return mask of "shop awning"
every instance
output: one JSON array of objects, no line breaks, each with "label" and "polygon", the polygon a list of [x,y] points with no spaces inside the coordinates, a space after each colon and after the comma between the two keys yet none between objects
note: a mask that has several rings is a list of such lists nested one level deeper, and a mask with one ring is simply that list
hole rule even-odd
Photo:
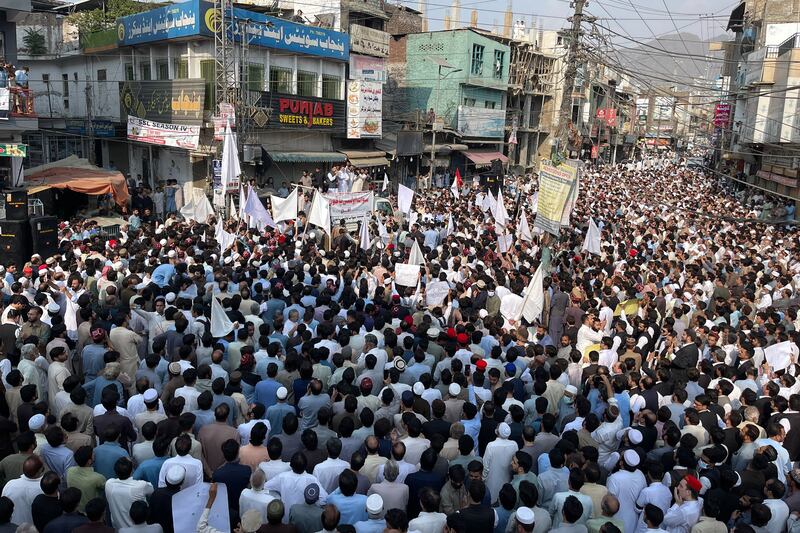
[{"label": "shop awning", "polygon": [[125,206],[128,202],[129,194],[126,180],[120,172],[103,170],[91,164],[87,160],[72,156],[56,162],[26,170],[24,174],[25,187],[29,189],[37,189],[37,193],[46,188],[68,189],[84,194],[97,196],[98,195],[111,194],[118,206]]},{"label": "shop awning", "polygon": [[345,156],[338,152],[284,152],[270,151],[268,152],[274,163],[314,163],[318,162],[325,163],[337,163],[345,161]]},{"label": "shop awning", "polygon": [[385,166],[389,164],[385,151],[365,150],[343,150],[345,149],[339,151],[345,155],[352,164],[357,167],[362,167]]},{"label": "shop awning", "polygon": [[469,151],[463,151],[463,154],[470,160],[477,165],[490,165],[493,160],[500,159],[502,163],[508,163],[508,158],[500,152],[494,151]]},{"label": "shop awning", "polygon": [[[454,151],[465,151],[469,149],[468,145],[460,144],[454,144],[451,143],[447,144],[436,144],[436,154],[446,154],[450,153]],[[423,154],[430,154],[432,147],[431,143],[424,145]]]}]

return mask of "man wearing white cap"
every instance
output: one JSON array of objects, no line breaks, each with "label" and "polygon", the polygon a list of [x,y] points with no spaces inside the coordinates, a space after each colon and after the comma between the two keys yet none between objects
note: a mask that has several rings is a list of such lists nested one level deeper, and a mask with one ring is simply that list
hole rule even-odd
[{"label": "man wearing white cap", "polygon": [[465,400],[459,398],[462,391],[460,385],[456,383],[451,383],[448,388],[448,398],[444,401],[446,408],[444,419],[452,424],[460,421],[462,411]]},{"label": "man wearing white cap", "polygon": [[378,494],[372,494],[367,498],[366,505],[368,516],[368,520],[356,522],[353,526],[358,533],[382,533],[386,527],[386,522],[384,518],[384,506],[382,497]]},{"label": "man wearing white cap", "polygon": [[530,533],[534,531],[535,523],[535,516],[533,510],[527,507],[520,507],[516,510],[515,517],[516,528],[512,531],[515,533]]},{"label": "man wearing white cap", "polygon": [[497,427],[496,433],[498,438],[487,445],[483,458],[484,468],[483,476],[490,494],[492,503],[496,502],[501,488],[506,483],[510,482],[511,478],[510,466],[514,455],[518,450],[518,446],[516,442],[509,439],[511,432],[510,426],[504,422]]},{"label": "man wearing white cap", "polygon": [[609,493],[617,497],[620,503],[620,511],[618,515],[625,523],[625,531],[635,531],[639,519],[636,504],[641,492],[647,487],[647,482],[643,473],[638,469],[641,459],[639,453],[633,449],[623,451],[620,463],[620,470],[609,477],[607,483]]},{"label": "man wearing white cap", "polygon": [[287,404],[288,392],[287,387],[279,387],[276,392],[276,403],[267,408],[265,415],[266,420],[269,422],[270,431],[268,436],[271,437],[282,433],[283,420],[288,413],[295,414],[296,412],[293,406]]}]

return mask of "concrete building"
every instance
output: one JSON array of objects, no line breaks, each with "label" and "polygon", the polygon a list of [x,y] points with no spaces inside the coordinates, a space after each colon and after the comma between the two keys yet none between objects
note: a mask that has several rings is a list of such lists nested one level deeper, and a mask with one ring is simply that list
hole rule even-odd
[{"label": "concrete building", "polygon": [[[27,131],[38,129],[39,125],[35,107],[30,88],[12,84],[5,76],[0,86],[0,182],[7,186],[20,184],[22,179],[23,160],[28,148],[22,142],[22,134]],[[17,51],[19,46],[16,27],[19,21],[23,20],[31,11],[31,0],[0,0],[0,59],[19,68],[24,67],[19,62]]]},{"label": "concrete building", "polygon": [[800,160],[796,157],[800,144],[800,123],[798,119],[798,107],[800,76],[800,7],[797,3],[777,0],[756,0],[744,2],[731,13],[728,29],[734,33],[734,38],[726,47],[726,63],[731,66],[730,103],[734,109],[729,135],[719,135],[722,159],[737,173],[741,182],[792,199],[800,199]]}]

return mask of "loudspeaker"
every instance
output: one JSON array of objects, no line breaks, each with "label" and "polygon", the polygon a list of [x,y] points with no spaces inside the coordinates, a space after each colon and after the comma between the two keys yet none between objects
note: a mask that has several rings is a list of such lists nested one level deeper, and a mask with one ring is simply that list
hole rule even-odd
[{"label": "loudspeaker", "polygon": [[30,223],[32,240],[32,249],[34,254],[39,254],[44,260],[58,252],[58,218],[54,216],[43,216],[30,219]]},{"label": "loudspeaker", "polygon": [[29,218],[28,209],[28,194],[26,189],[13,189],[4,191],[5,199],[6,219],[11,220],[26,220]]},{"label": "loudspeaker", "polygon": [[27,220],[0,220],[0,264],[6,266],[13,261],[20,270],[28,260],[29,261],[32,254],[32,243],[30,226]]},{"label": "loudspeaker", "polygon": [[503,174],[503,170],[502,161],[498,158],[491,161],[491,173],[497,176],[502,176]]}]

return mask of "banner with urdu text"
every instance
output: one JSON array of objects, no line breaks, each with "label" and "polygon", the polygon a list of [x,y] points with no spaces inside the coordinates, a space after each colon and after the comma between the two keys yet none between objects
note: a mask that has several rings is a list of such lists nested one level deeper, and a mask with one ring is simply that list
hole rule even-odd
[{"label": "banner with urdu text", "polygon": [[566,164],[562,164],[557,167],[553,166],[548,162],[543,160],[540,165],[537,213],[534,227],[555,235],[559,234],[561,226],[562,216],[576,184],[577,176],[577,169]]}]

